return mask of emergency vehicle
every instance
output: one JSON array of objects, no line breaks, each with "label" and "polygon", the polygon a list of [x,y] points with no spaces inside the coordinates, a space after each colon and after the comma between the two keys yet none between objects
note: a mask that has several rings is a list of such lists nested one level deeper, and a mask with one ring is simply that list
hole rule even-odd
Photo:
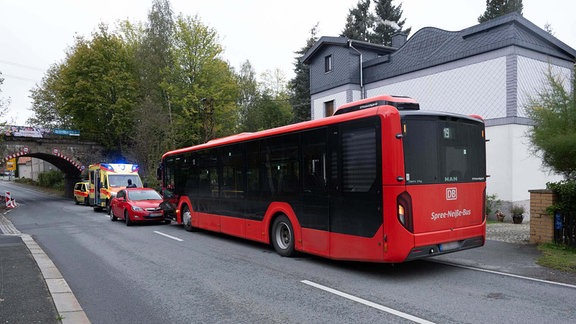
[{"label": "emergency vehicle", "polygon": [[108,213],[110,206],[110,202],[116,195],[118,191],[126,188],[129,179],[137,187],[144,187],[138,173],[139,166],[135,164],[103,163],[89,165],[89,181],[90,185],[89,200],[95,211],[99,211],[105,208]]},{"label": "emergency vehicle", "polygon": [[81,203],[87,205],[88,207],[89,203],[89,190],[90,186],[88,181],[83,181],[75,183],[74,190],[74,201],[77,205]]}]

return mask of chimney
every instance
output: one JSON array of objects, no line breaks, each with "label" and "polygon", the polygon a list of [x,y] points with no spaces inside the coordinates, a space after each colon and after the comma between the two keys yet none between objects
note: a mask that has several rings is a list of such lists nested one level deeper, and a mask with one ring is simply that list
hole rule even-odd
[{"label": "chimney", "polygon": [[403,33],[400,32],[393,35],[392,36],[392,47],[397,49],[404,45],[406,43],[407,39],[407,35]]}]

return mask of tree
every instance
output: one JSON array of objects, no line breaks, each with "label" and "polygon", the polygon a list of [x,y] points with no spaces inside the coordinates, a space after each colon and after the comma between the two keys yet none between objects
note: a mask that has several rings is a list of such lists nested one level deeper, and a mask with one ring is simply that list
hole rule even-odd
[{"label": "tree", "polygon": [[568,179],[576,180],[576,161],[573,156],[576,156],[576,95],[573,90],[576,89],[576,80],[573,76],[571,81],[572,91],[566,89],[562,78],[554,76],[550,70],[547,76],[548,84],[548,88],[539,93],[536,97],[531,99],[526,110],[529,116],[534,122],[534,126],[529,133],[529,137],[535,153],[541,153],[543,159],[543,163],[555,171],[562,174]]},{"label": "tree", "polygon": [[371,34],[371,29],[374,24],[374,16],[370,12],[370,0],[359,0],[355,8],[350,9],[347,17],[345,26],[340,36],[345,37],[356,40],[365,41],[369,41]]},{"label": "tree", "polygon": [[254,132],[286,125],[290,123],[292,119],[292,112],[286,96],[282,95],[275,97],[269,92],[262,92],[254,104],[248,112],[246,122],[243,126],[243,131]]},{"label": "tree", "polygon": [[171,82],[170,78],[173,66],[172,57],[174,25],[173,12],[168,0],[153,0],[151,9],[148,13],[148,20],[142,24],[133,24],[127,21],[122,23],[120,34],[133,58],[137,73],[139,94],[134,113],[135,130],[132,134],[133,145],[130,149],[135,153],[135,158],[141,167],[141,171],[150,183],[154,178],[154,173],[160,156],[168,150],[175,148],[175,134],[173,106],[166,89]]},{"label": "tree", "polygon": [[31,125],[41,126],[47,128],[56,129],[54,128],[70,129],[75,127],[72,123],[69,115],[61,114],[59,107],[63,106],[59,90],[60,84],[59,80],[60,76],[60,72],[63,66],[62,64],[52,64],[43,77],[40,84],[35,86],[31,91],[32,106],[33,116],[28,119],[27,123]]},{"label": "tree", "polygon": [[258,83],[256,79],[256,73],[249,60],[247,60],[242,65],[239,74],[237,75],[239,91],[238,108],[238,123],[237,127],[239,131],[243,131],[248,122],[249,114],[250,111],[254,106],[259,97],[258,88]]},{"label": "tree", "polygon": [[137,79],[132,58],[126,50],[122,41],[119,37],[109,32],[106,25],[100,25],[99,31],[92,35],[92,40],[88,41],[78,38],[72,52],[68,55],[66,63],[60,71],[61,87],[59,91],[63,99],[58,107],[61,116],[70,116],[72,125],[82,132],[88,133],[92,138],[111,150],[122,152],[125,145],[130,145],[133,131],[133,115],[138,96],[137,85]]},{"label": "tree", "polygon": [[119,37],[108,31],[107,25],[101,24],[90,41],[78,36],[66,57],[65,62],[51,67],[42,81],[42,85],[32,90],[32,107],[36,115],[29,121],[48,126],[60,126],[79,130],[85,139],[96,141],[111,151],[121,152],[126,146],[131,144],[131,134],[133,130],[133,114],[138,95],[136,77],[132,58]]},{"label": "tree", "polygon": [[402,4],[396,6],[392,5],[392,0],[374,0],[375,8],[375,13],[370,11],[370,0],[360,0],[356,8],[350,9],[345,28],[341,35],[351,39],[364,41],[387,46],[392,46],[392,36],[397,33],[403,33],[407,35],[411,32],[411,28],[403,29],[406,20],[402,18]]},{"label": "tree", "polygon": [[292,105],[293,113],[293,118],[292,122],[298,122],[310,120],[311,116],[310,89],[310,77],[309,66],[302,63],[300,58],[315,44],[318,39],[317,35],[318,27],[317,23],[310,31],[310,38],[306,41],[306,45],[297,52],[296,51],[297,56],[294,65],[294,72],[295,76],[288,84],[288,89],[290,92],[290,104]]},{"label": "tree", "polygon": [[513,12],[517,12],[522,16],[523,5],[521,0],[486,0],[486,9],[484,13],[478,18],[478,22],[482,23],[487,21],[504,15]]},{"label": "tree", "polygon": [[392,5],[392,0],[375,0],[375,9],[376,15],[374,32],[370,35],[369,42],[376,44],[380,44],[388,46],[392,46],[392,36],[400,32],[409,35],[411,28],[403,29],[405,23],[405,19],[402,19],[402,4],[395,6]]},{"label": "tree", "polygon": [[[199,18],[180,15],[176,20],[174,37],[173,60],[174,64],[172,78],[173,82],[166,87],[175,111],[179,112],[175,117],[175,126],[177,130],[177,137],[176,142],[178,146],[198,144],[211,137],[228,135],[235,130],[237,111],[238,88],[236,78],[229,64],[220,58],[223,49],[218,40],[218,35],[214,29],[203,24]],[[203,135],[206,122],[213,123],[213,134]]]}]

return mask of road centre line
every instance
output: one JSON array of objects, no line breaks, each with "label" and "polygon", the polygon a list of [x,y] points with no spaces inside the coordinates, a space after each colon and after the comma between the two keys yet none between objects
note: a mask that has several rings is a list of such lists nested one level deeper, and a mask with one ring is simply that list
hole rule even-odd
[{"label": "road centre line", "polygon": [[404,318],[417,323],[426,324],[433,324],[435,323],[424,319],[384,306],[349,294],[342,292],[332,288],[328,287],[306,280],[302,280],[301,283],[314,287],[350,300],[354,301],[373,308],[383,311],[396,316]]},{"label": "road centre line", "polygon": [[444,264],[450,266],[457,267],[470,270],[484,272],[504,276],[531,281],[548,284],[566,287],[576,289],[576,285],[558,282],[535,278],[518,275],[509,273],[492,270],[469,266],[459,264],[445,261],[437,260],[433,260],[433,262]]},{"label": "road centre line", "polygon": [[159,231],[152,231],[155,233],[163,236],[177,241],[182,242],[183,240],[179,238],[166,234]]}]

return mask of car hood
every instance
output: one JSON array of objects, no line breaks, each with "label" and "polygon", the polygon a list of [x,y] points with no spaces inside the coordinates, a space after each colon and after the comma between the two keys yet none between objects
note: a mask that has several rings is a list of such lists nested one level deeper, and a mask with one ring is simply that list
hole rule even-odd
[{"label": "car hood", "polygon": [[153,200],[133,201],[129,202],[133,205],[143,208],[158,208],[161,202],[162,204],[163,200],[159,199],[160,200]]}]

